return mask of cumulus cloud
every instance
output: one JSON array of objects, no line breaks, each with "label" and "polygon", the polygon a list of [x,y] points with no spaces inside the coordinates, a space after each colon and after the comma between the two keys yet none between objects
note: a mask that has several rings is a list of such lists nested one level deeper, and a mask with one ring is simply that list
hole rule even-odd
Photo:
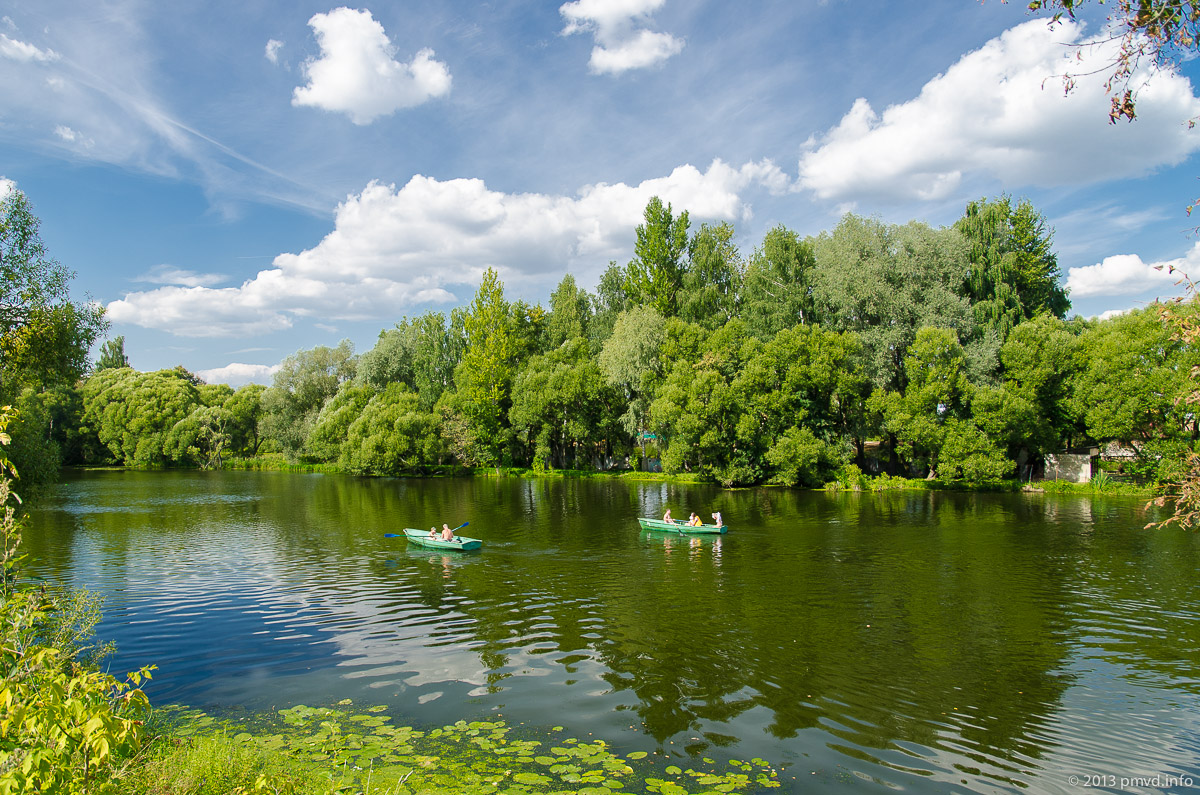
[{"label": "cumulus cloud", "polygon": [[446,64],[435,60],[433,50],[426,48],[419,51],[409,64],[394,60],[395,51],[382,26],[367,10],[360,11],[342,7],[326,13],[315,14],[308,23],[313,29],[321,50],[320,58],[308,60],[302,68],[309,84],[294,89],[292,105],[309,106],[347,114],[353,123],[363,125],[401,109],[416,106],[432,98],[445,95],[451,88],[451,76]]},{"label": "cumulus cloud", "polygon": [[6,198],[17,190],[17,186],[16,182],[8,178],[0,177],[0,201]]},{"label": "cumulus cloud", "polygon": [[222,367],[195,371],[197,375],[207,383],[212,384],[222,383],[237,388],[252,383],[271,385],[274,375],[280,368],[280,364],[270,365],[262,365],[239,363],[231,363]]},{"label": "cumulus cloud", "polygon": [[[858,98],[836,127],[807,141],[799,166],[799,184],[824,199],[939,200],[953,194],[968,175],[982,174],[1002,178],[1006,185],[1051,186],[1081,184],[1140,175],[1161,166],[1179,163],[1200,146],[1200,136],[1188,132],[1186,121],[1200,114],[1200,103],[1187,79],[1172,71],[1159,71],[1139,93],[1137,123],[1108,125],[1103,72],[1117,45],[1109,40],[1085,46],[1082,27],[1068,20],[1051,31],[1043,20],[1032,20],[1005,31],[928,82],[916,98],[877,112],[866,99]],[[1057,75],[1083,73],[1095,68],[1101,73],[1079,77],[1074,92],[1065,95]]]},{"label": "cumulus cloud", "polygon": [[60,55],[54,51],[49,49],[42,50],[31,44],[13,39],[4,34],[0,34],[0,56],[19,62],[47,62],[59,60]]},{"label": "cumulus cloud", "polygon": [[208,337],[251,336],[284,330],[291,327],[292,319],[273,307],[275,301],[251,280],[239,288],[221,288],[166,286],[152,291],[129,293],[125,298],[108,303],[105,317],[115,323],[125,323],[167,331],[184,337]]},{"label": "cumulus cloud", "polygon": [[679,53],[684,45],[684,41],[666,33],[655,32],[639,26],[649,21],[650,15],[664,5],[665,0],[575,0],[560,6],[560,13],[567,22],[561,34],[566,35],[588,32],[592,33],[596,43],[591,54],[589,69],[593,74],[619,74],[630,70],[644,68],[665,60]]},{"label": "cumulus cloud", "polygon": [[220,288],[170,286],[131,294],[108,305],[108,317],[115,322],[166,330],[182,336],[232,336],[283,330],[299,316],[318,321],[357,321],[392,318],[410,306],[458,300],[448,288],[475,284],[485,268],[496,267],[510,283],[549,283],[568,268],[587,281],[611,260],[629,257],[635,228],[650,197],[656,195],[697,219],[732,220],[748,218],[751,209],[740,194],[754,184],[769,190],[785,190],[788,179],[769,161],[747,163],[737,169],[717,159],[703,172],[691,165],[678,166],[670,175],[634,185],[602,183],[583,187],[575,196],[503,193],[491,190],[480,179],[439,180],[417,174],[403,188],[373,182],[337,207],[334,229],[312,249],[277,256],[272,265],[238,287]]},{"label": "cumulus cloud", "polygon": [[189,287],[203,286],[210,287],[225,281],[227,276],[217,273],[201,273],[164,264],[155,266],[135,278],[136,281],[148,282],[153,284],[174,285]]},{"label": "cumulus cloud", "polygon": [[284,42],[278,40],[270,39],[265,46],[264,55],[272,64],[278,64],[279,52],[284,45]]},{"label": "cumulus cloud", "polygon": [[1129,296],[1138,295],[1154,290],[1161,290],[1178,282],[1182,274],[1200,274],[1200,241],[1184,257],[1160,262],[1146,263],[1136,254],[1113,255],[1094,265],[1069,269],[1066,284],[1072,299],[1102,296]]}]

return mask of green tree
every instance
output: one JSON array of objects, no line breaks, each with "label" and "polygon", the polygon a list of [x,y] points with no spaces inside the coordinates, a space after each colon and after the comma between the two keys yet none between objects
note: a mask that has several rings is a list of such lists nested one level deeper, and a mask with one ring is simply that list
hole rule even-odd
[{"label": "green tree", "polygon": [[347,471],[361,474],[396,475],[421,471],[441,462],[446,451],[437,415],[423,408],[419,396],[402,383],[392,383],[368,401],[357,418],[347,428],[338,464]]},{"label": "green tree", "polygon": [[1013,465],[1005,456],[999,444],[974,422],[970,408],[975,389],[967,378],[967,357],[953,330],[927,327],[920,329],[905,358],[906,386],[904,392],[876,390],[868,402],[868,409],[880,417],[881,427],[890,435],[895,450],[911,470],[919,468],[946,481],[961,478],[971,481],[995,479],[1012,471]]},{"label": "green tree", "polygon": [[598,352],[612,333],[619,315],[632,307],[633,303],[625,290],[626,278],[625,270],[615,262],[610,262],[609,266],[602,275],[597,286],[594,302],[594,314],[588,326],[588,337],[593,352]]},{"label": "green tree", "polygon": [[500,463],[507,428],[504,422],[509,406],[509,391],[513,370],[516,345],[510,307],[504,296],[503,286],[496,271],[490,267],[485,273],[475,297],[464,318],[466,349],[455,373],[457,393],[453,408],[462,413],[475,434],[475,445],[481,465],[494,465]]},{"label": "green tree", "polygon": [[1190,388],[1189,377],[1192,368],[1200,364],[1200,354],[1173,337],[1152,310],[1136,310],[1095,324],[1081,335],[1079,340],[1081,359],[1084,365],[1075,380],[1074,402],[1089,436],[1099,442],[1114,441],[1143,450],[1146,443],[1158,440],[1191,441],[1197,437],[1196,417],[1184,400]]},{"label": "green tree", "polygon": [[830,331],[814,324],[784,329],[748,357],[734,384],[740,406],[745,410],[742,445],[749,445],[769,464],[767,478],[785,484],[815,486],[825,482],[851,449],[861,452],[863,446],[865,401],[869,383],[860,365],[862,350],[856,334]]},{"label": "green tree", "polygon": [[262,397],[267,388],[260,384],[251,383],[241,387],[225,400],[222,407],[230,413],[228,429],[230,436],[230,450],[252,456],[257,455],[262,439],[259,428],[263,414]]},{"label": "green tree", "polygon": [[206,405],[201,403],[186,417],[180,420],[169,430],[163,443],[164,453],[175,463],[186,465],[198,465],[202,469],[220,469],[231,440],[232,413],[220,405]]},{"label": "green tree", "polygon": [[1010,333],[1001,350],[1001,359],[1005,381],[1005,392],[1033,405],[1034,420],[1025,433],[1023,443],[1033,453],[1039,455],[1056,451],[1085,436],[1084,426],[1078,414],[1078,405],[1073,397],[1076,378],[1084,365],[1078,338],[1084,326],[1079,322],[1068,323],[1045,313],[1016,326]]},{"label": "green tree", "polygon": [[181,368],[144,373],[128,368],[102,370],[85,381],[82,390],[85,426],[92,431],[115,460],[128,466],[161,466],[179,458],[181,445],[178,433],[171,435],[177,423],[187,418],[201,404],[198,386]]},{"label": "green tree", "polygon": [[106,369],[126,367],[131,366],[124,350],[125,337],[121,335],[104,342],[100,349],[100,354],[95,366],[95,371]]},{"label": "green tree", "polygon": [[1034,210],[1030,202],[1023,200],[1014,207],[1010,197],[1004,196],[991,201],[982,199],[968,203],[964,215],[954,226],[969,242],[971,267],[966,287],[979,323],[997,330],[1003,340],[1016,325],[1044,312],[1061,319],[1070,307],[1070,301],[1059,281],[1061,275],[1056,257],[1051,248],[1053,234],[1042,215]]},{"label": "green tree", "polygon": [[635,438],[644,446],[643,434],[647,431],[647,423],[656,380],[662,373],[660,353],[665,340],[664,317],[650,306],[638,306],[619,314],[612,333],[598,357],[598,364],[608,384],[619,389],[623,399],[617,405],[626,407],[619,421],[629,438]]},{"label": "green tree", "polygon": [[688,254],[689,266],[683,276],[682,288],[679,294],[679,316],[686,321],[696,323],[708,329],[718,328],[738,314],[738,301],[744,277],[744,265],[733,239],[735,231],[732,225],[724,223],[715,226],[703,224],[689,242]]},{"label": "green tree", "polygon": [[920,328],[927,327],[951,328],[964,346],[969,371],[979,381],[995,371],[999,337],[987,334],[977,324],[966,297],[960,291],[969,273],[968,250],[965,239],[953,229],[934,229],[919,223],[897,226],[848,214],[831,233],[822,233],[813,243],[816,266],[812,272],[815,309],[835,331],[856,331],[863,345],[868,373],[876,386],[903,392],[905,384],[904,359]]},{"label": "green tree", "polygon": [[388,383],[381,389],[377,390],[370,386],[353,381],[343,382],[334,396],[327,401],[315,419],[309,435],[306,448],[310,455],[324,461],[336,461],[341,455],[349,428],[359,417],[365,407],[375,395],[396,384],[404,383],[397,380]]},{"label": "green tree", "polygon": [[21,409],[12,424],[12,434],[21,441],[10,453],[16,466],[25,473],[26,489],[32,489],[55,478],[72,426],[53,424],[65,417],[49,410],[50,403],[64,404],[46,393],[62,396],[62,391],[71,389],[87,370],[89,348],[106,327],[101,306],[87,302],[71,302],[69,287],[74,274],[51,258],[40,236],[40,223],[24,193],[13,189],[0,200],[0,405],[16,405]]},{"label": "green tree", "polygon": [[50,257],[40,235],[40,223],[23,191],[12,190],[0,200],[0,390],[12,397],[19,385],[47,386],[59,382],[73,383],[85,374],[89,348],[106,327],[101,306],[88,303],[73,303],[69,296],[69,284],[74,274]]},{"label": "green tree", "polygon": [[260,424],[261,434],[275,443],[288,455],[294,457],[302,452],[315,419],[327,400],[335,394],[342,383],[354,377],[357,363],[350,340],[342,340],[336,348],[318,346],[309,350],[301,350],[285,359],[274,377],[273,385],[262,394],[263,415]]},{"label": "green tree", "polygon": [[652,306],[665,317],[672,317],[677,314],[679,295],[687,268],[687,260],[689,219],[686,210],[674,217],[670,203],[664,206],[660,198],[656,196],[650,199],[644,211],[644,223],[636,227],[635,258],[627,265],[624,290],[635,303]]},{"label": "green tree", "polygon": [[548,348],[552,350],[560,346],[568,340],[587,336],[592,313],[592,299],[586,291],[578,287],[573,276],[566,274],[550,297],[550,315],[546,322],[546,329]]},{"label": "green tree", "polygon": [[552,467],[580,469],[590,465],[592,453],[599,453],[602,443],[610,442],[618,430],[614,408],[620,401],[616,388],[608,385],[597,362],[589,356],[586,340],[580,335],[544,355],[532,357],[514,379],[510,421],[519,438],[532,450],[533,467],[538,468]]},{"label": "green tree", "polygon": [[811,243],[800,239],[795,232],[780,225],[770,230],[765,237],[761,249],[754,251],[746,271],[742,295],[741,316],[760,339],[768,340],[784,329],[800,324],[819,322],[815,315],[811,274],[816,264]]},{"label": "green tree", "polygon": [[424,408],[430,411],[446,389],[452,385],[454,371],[462,355],[462,342],[456,329],[448,328],[444,314],[431,312],[413,319],[404,318],[393,329],[381,331],[375,346],[358,360],[356,379],[379,392],[392,383],[403,383],[418,394]]}]

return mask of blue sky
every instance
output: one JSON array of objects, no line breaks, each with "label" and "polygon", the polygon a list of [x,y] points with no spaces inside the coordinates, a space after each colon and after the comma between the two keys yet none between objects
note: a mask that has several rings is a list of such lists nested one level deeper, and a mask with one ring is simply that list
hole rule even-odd
[{"label": "blue sky", "polygon": [[0,2],[0,177],[26,193],[43,223],[42,234],[54,257],[76,272],[75,292],[103,303],[135,367],[148,370],[180,364],[215,381],[269,380],[269,368],[296,350],[350,338],[361,353],[400,318],[468,303],[486,266],[499,268],[509,297],[544,303],[565,272],[591,288],[610,260],[626,263],[645,201],[657,193],[699,222],[731,221],[746,257],[777,223],[810,235],[832,228],[847,210],[896,222],[953,223],[969,199],[1006,193],[1030,199],[1056,229],[1056,251],[1077,312],[1089,316],[1138,306],[1174,290],[1150,265],[1200,263],[1185,206],[1200,193],[1200,130],[1188,131],[1187,120],[1200,115],[1190,64],[1137,79],[1140,119],[1109,126],[1102,77],[1080,77],[1076,91],[1064,97],[1059,74],[1103,67],[1105,48],[1078,46],[1105,29],[1102,15],[1051,30],[1015,3],[761,0],[753,4],[671,0],[574,0],[564,3],[414,1],[348,8],[321,2],[41,2]]}]

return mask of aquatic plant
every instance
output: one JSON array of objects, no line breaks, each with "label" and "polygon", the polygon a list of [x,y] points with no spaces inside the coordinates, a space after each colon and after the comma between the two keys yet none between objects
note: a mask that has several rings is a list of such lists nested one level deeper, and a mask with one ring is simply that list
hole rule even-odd
[{"label": "aquatic plant", "polygon": [[466,721],[425,729],[393,725],[383,705],[355,711],[347,700],[333,707],[319,708],[303,705],[239,720],[220,720],[199,710],[165,710],[164,732],[178,738],[224,736],[248,752],[284,756],[297,779],[319,780],[326,791],[355,791],[410,795],[429,793],[459,793],[463,795],[523,795],[527,793],[584,793],[602,795],[624,792],[653,792],[662,795],[746,792],[779,786],[777,772],[763,759],[732,760],[724,768],[711,758],[684,768],[654,752],[634,751],[620,756],[602,739],[582,740],[565,736],[561,725],[538,732],[527,727],[516,728],[502,720]]}]

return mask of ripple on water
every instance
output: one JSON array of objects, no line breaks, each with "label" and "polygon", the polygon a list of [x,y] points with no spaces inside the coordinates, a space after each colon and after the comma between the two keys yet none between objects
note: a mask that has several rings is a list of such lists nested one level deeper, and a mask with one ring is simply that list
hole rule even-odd
[{"label": "ripple on water", "polygon": [[[1200,771],[1196,720],[1200,699],[1200,586],[1178,572],[1195,572],[1200,544],[1193,538],[1142,533],[1137,515],[1054,499],[1009,495],[837,495],[588,482],[393,481],[196,473],[92,473],[67,482],[27,534],[41,573],[109,594],[101,633],[119,643],[116,668],[158,663],[150,694],[155,700],[256,707],[353,699],[393,705],[413,720],[434,722],[502,710],[525,721],[567,723],[627,748],[773,760],[818,788],[1070,792],[1069,775]],[[427,517],[467,515],[486,548],[479,554],[444,554],[381,538],[399,525],[428,526]],[[634,517],[708,503],[739,520],[735,531],[719,538],[693,539],[639,532]]]}]

